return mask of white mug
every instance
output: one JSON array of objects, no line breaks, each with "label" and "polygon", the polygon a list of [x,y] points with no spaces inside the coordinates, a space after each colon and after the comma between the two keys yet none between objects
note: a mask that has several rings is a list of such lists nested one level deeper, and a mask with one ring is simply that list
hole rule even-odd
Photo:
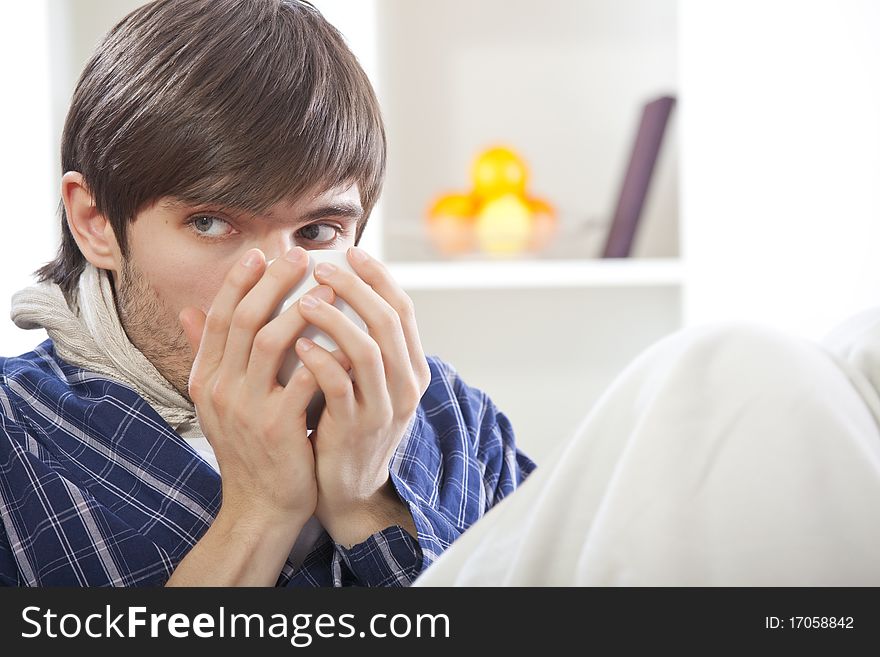
[{"label": "white mug", "polygon": [[[295,303],[306,293],[319,284],[314,277],[314,267],[321,262],[329,262],[342,269],[355,273],[347,260],[346,251],[334,250],[312,250],[306,252],[310,258],[306,273],[297,285],[288,292],[271,316],[270,321]],[[278,372],[278,383],[286,386],[295,371],[302,363],[292,347]],[[313,325],[308,325],[300,335],[309,339],[331,352],[339,348],[332,339]],[[310,402],[307,413],[307,429],[315,429],[324,407],[324,395],[319,391]],[[366,325],[349,304],[337,295],[333,305],[363,330],[367,331]]]}]

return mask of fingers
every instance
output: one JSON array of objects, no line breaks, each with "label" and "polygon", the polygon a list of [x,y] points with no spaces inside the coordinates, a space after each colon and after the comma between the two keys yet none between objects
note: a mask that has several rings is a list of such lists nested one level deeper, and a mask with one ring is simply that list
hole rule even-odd
[{"label": "fingers", "polygon": [[279,393],[281,406],[290,411],[290,417],[301,417],[305,423],[308,407],[313,397],[320,389],[317,379],[307,367],[302,366],[297,368],[285,387]]},{"label": "fingers", "polygon": [[[299,301],[300,311],[306,320],[328,335],[351,360],[358,394],[357,401],[363,403],[367,411],[380,410],[386,406],[389,393],[387,386],[383,364],[383,355],[376,341],[357,326],[337,308],[321,300],[305,296]],[[301,350],[302,344],[297,341],[297,354]],[[310,301],[316,305],[310,306]],[[350,386],[350,381],[345,382]]]},{"label": "fingers", "polygon": [[[299,304],[293,304],[258,331],[253,341],[253,347],[247,367],[246,384],[247,389],[259,393],[264,394],[278,387],[277,377],[279,370],[298,336],[304,331],[308,324],[301,314]],[[330,303],[336,298],[332,288],[325,286],[318,286],[306,292]]]},{"label": "fingers", "polygon": [[385,265],[370,256],[363,250],[353,246],[348,251],[348,259],[357,274],[394,308],[400,319],[411,363],[421,385],[422,393],[426,389],[430,381],[430,370],[423,349],[417,325],[413,301],[393,278]]},{"label": "fingers", "polygon": [[260,330],[267,322],[284,297],[307,272],[308,258],[303,248],[295,247],[282,257],[277,259],[267,268],[265,273],[240,301],[232,316],[219,374],[223,381],[241,380],[245,376],[255,337]]},{"label": "fingers", "polygon": [[[282,407],[290,411],[293,417],[301,417],[305,422],[308,408],[313,398],[321,389],[315,376],[308,367],[304,365],[298,367],[286,385],[279,394],[281,395],[280,402]],[[351,364],[347,357],[339,349],[329,353],[335,361],[347,372],[351,369]]]},{"label": "fingers", "polygon": [[379,346],[389,393],[393,398],[405,400],[414,394],[413,369],[406,342],[398,315],[394,308],[357,275],[340,268],[327,268],[323,262],[316,269],[315,275],[321,281],[333,286],[341,298],[345,300],[366,323],[370,335]]},{"label": "fingers", "polygon": [[418,330],[414,306],[412,300],[394,279],[384,264],[368,255],[365,251],[356,247],[348,249],[348,260],[359,276],[394,308],[400,320],[412,368],[418,379],[420,399],[430,382],[431,375]]},{"label": "fingers", "polygon": [[[417,398],[421,398],[430,381],[430,372],[419,335],[413,304],[410,298],[393,278],[382,263],[372,258],[362,249],[352,247],[347,251],[348,261],[358,276],[353,276],[343,270],[338,270],[329,277],[323,277],[316,271],[317,280],[332,285],[339,296],[351,305],[370,327],[370,332],[380,344],[383,355],[396,353],[388,342],[388,328],[384,330],[378,328],[384,323],[389,328],[393,322],[398,322],[403,335],[403,342],[409,362],[409,369],[406,373],[399,370],[386,373],[392,389],[402,400],[413,393],[410,372],[415,374],[417,381]],[[396,318],[392,317],[386,308],[376,314],[373,326],[366,316],[369,297],[362,293],[369,289],[394,311]],[[405,367],[401,359],[400,364]]]},{"label": "fingers", "polygon": [[296,352],[304,365],[296,370],[286,389],[293,385],[299,385],[298,380],[305,386],[307,379],[302,370],[309,371],[324,394],[327,409],[334,417],[351,419],[356,416],[357,406],[351,378],[345,367],[345,356],[340,357],[337,352],[329,352],[306,338],[299,338],[295,345]]},{"label": "fingers", "polygon": [[225,277],[224,282],[214,299],[206,317],[198,353],[193,368],[209,376],[217,369],[223,357],[227,342],[230,324],[235,310],[240,302],[261,277],[265,264],[264,254],[257,249],[250,249],[238,264],[232,267]]}]

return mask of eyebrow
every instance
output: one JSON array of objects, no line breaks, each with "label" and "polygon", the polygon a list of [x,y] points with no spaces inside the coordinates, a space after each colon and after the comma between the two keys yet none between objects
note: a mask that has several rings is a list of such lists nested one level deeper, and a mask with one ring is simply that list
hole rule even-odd
[{"label": "eyebrow", "polygon": [[296,223],[303,224],[322,219],[331,217],[335,217],[359,221],[363,215],[363,209],[358,203],[341,202],[317,207],[307,212],[300,216]]},{"label": "eyebrow", "polygon": [[[333,217],[353,221],[358,221],[363,217],[364,211],[359,203],[343,201],[319,206],[300,215],[293,223],[298,226],[322,219]],[[164,206],[174,209],[186,208],[189,204],[175,199],[166,201]],[[282,223],[285,219],[275,219],[270,213],[260,218],[268,217],[270,221]],[[245,214],[237,209],[227,209],[231,214],[240,215]],[[206,207],[205,212],[211,212]]]}]

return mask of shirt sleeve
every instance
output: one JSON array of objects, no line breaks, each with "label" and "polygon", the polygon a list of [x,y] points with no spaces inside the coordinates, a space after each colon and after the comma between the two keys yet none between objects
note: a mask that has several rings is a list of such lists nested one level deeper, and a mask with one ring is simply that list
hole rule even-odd
[{"label": "shirt sleeve", "polygon": [[[428,359],[432,374],[432,380],[408,431],[391,464],[391,479],[400,497],[408,506],[416,526],[421,557],[414,566],[397,572],[410,576],[410,582],[436,559],[456,539],[491,508],[514,491],[535,468],[535,464],[517,448],[512,424],[484,392],[466,384],[450,365],[434,357]],[[389,570],[394,570],[394,564],[389,564]]]},{"label": "shirt sleeve", "polygon": [[392,526],[374,534],[361,543],[348,548],[334,542],[327,532],[299,567],[286,578],[284,571],[279,581],[279,586],[298,587],[342,587],[355,586],[378,587],[401,587],[409,585],[421,569],[422,554],[418,541],[400,526]]},{"label": "shirt sleeve", "polygon": [[334,584],[338,586],[355,585],[374,587],[408,587],[421,570],[422,554],[418,541],[400,526],[392,526],[373,535],[363,542],[347,548],[335,543],[335,559],[337,563],[333,570],[339,574]]}]

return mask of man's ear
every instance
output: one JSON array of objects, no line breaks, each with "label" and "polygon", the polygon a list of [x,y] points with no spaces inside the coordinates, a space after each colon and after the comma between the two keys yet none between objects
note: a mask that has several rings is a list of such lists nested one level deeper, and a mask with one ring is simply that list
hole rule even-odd
[{"label": "man's ear", "polygon": [[61,181],[61,193],[66,213],[68,227],[85,258],[97,268],[118,272],[120,268],[121,254],[112,226],[107,218],[97,210],[93,197],[81,174],[75,171],[71,171],[64,174]]}]

